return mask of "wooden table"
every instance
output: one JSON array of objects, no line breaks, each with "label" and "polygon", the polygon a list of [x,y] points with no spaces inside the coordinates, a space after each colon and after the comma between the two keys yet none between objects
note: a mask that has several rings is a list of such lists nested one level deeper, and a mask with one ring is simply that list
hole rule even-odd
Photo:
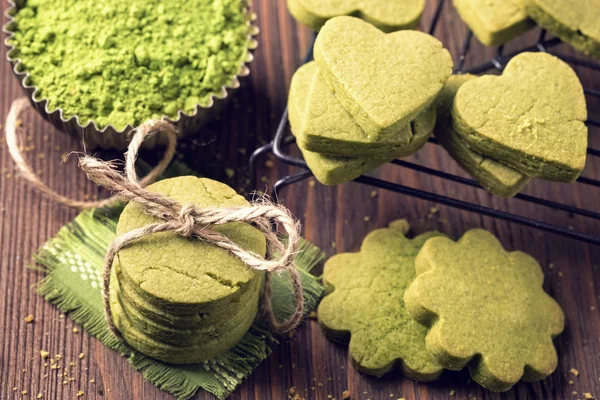
[{"label": "wooden table", "polygon": [[[357,250],[365,234],[397,218],[408,218],[416,232],[437,229],[458,238],[468,228],[481,227],[496,233],[507,248],[524,250],[540,260],[546,275],[545,289],[563,306],[567,321],[566,330],[556,341],[559,357],[558,370],[542,383],[520,384],[504,395],[488,392],[468,380],[467,373],[445,373],[442,381],[420,385],[397,375],[378,380],[357,374],[348,361],[346,348],[327,341],[313,319],[300,328],[293,339],[285,339],[272,356],[235,392],[231,399],[286,400],[292,387],[305,399],[341,399],[343,391],[348,390],[354,399],[552,399],[583,399],[585,391],[600,397],[600,248],[532,229],[445,207],[432,214],[435,204],[384,191],[371,195],[372,188],[352,183],[332,188],[306,182],[284,189],[280,199],[303,221],[304,235],[331,255],[337,252]],[[26,268],[34,251],[78,213],[45,200],[17,178],[5,145],[0,147],[0,399],[34,398],[40,392],[44,399],[74,399],[80,389],[86,399],[155,399],[171,397],[144,380],[125,360],[85,333],[73,333],[74,323],[36,294],[34,286],[45,274]],[[285,104],[289,82],[309,43],[311,33],[291,20],[283,0],[255,0],[261,33],[250,80],[230,107],[206,129],[216,140],[184,142],[181,147],[186,160],[208,176],[224,181],[243,191],[248,189],[246,178],[248,156],[252,150],[272,137]],[[103,195],[78,169],[74,161],[61,165],[61,156],[67,152],[82,149],[80,142],[56,131],[31,110],[23,118],[28,156],[47,184],[63,194],[80,199]],[[390,166],[381,168],[376,175],[396,182],[541,219],[600,235],[600,224],[515,200],[505,200],[490,196],[485,191],[465,187],[402,168]],[[600,212],[600,191],[591,187],[535,181],[524,192]],[[46,377],[38,352],[42,348],[71,360],[84,351],[85,360],[73,367],[76,380],[66,385],[56,376]],[[447,3],[437,35],[456,56],[466,28]],[[0,63],[0,121],[4,121],[12,101],[23,94],[6,61]],[[410,160],[465,176],[454,162],[436,146],[428,145]],[[259,175],[259,190],[290,170],[263,158]],[[475,44],[466,64],[472,65],[488,58],[494,51]],[[600,90],[600,75],[581,68],[577,71],[586,85]],[[600,178],[600,160],[590,158],[584,176]],[[535,41],[536,31],[509,45],[509,49]],[[421,27],[429,26],[435,0],[430,0]],[[599,130],[590,130],[591,143],[600,148]],[[589,106],[599,119],[600,106],[597,102]],[[23,319],[29,314],[36,318],[31,324]],[[561,52],[576,54],[563,45]],[[199,399],[214,398],[202,392]],[[573,368],[579,371],[578,376],[569,371]],[[2,0],[2,12],[8,5]]]}]

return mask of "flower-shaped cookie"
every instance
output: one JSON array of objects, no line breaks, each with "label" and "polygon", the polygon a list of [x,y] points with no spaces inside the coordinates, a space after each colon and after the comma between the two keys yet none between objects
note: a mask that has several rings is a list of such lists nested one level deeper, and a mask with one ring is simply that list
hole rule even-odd
[{"label": "flower-shaped cookie", "polygon": [[442,366],[449,369],[458,370],[468,366],[473,379],[486,388],[498,391],[506,391],[521,379],[531,381],[543,379],[554,371],[557,365],[557,354],[551,339],[562,332],[564,325],[564,316],[560,307],[542,288],[543,274],[539,264],[530,256],[522,252],[506,252],[493,234],[482,229],[469,230],[457,243],[445,238],[433,238],[424,245],[416,259],[416,269],[417,277],[404,295],[407,312],[419,322],[430,328],[426,340],[426,347]]},{"label": "flower-shaped cookie", "polygon": [[349,15],[357,16],[369,22],[385,32],[389,32],[404,29],[414,29],[418,24],[424,9],[425,1],[421,0],[305,0],[288,0],[288,7],[291,14],[300,22],[317,31],[324,25],[326,21],[336,16]]},{"label": "flower-shaped cookie", "polygon": [[329,339],[342,342],[350,341],[349,350],[353,361],[358,370],[367,374],[381,376],[398,364],[406,376],[423,381],[435,379],[443,369],[424,346],[427,329],[411,319],[404,308],[403,294],[415,277],[414,261],[419,250],[427,239],[441,235],[435,231],[418,236],[412,240],[404,237],[410,225],[404,220],[398,220],[391,223],[389,228],[375,230],[366,237],[359,253],[343,253],[334,256],[327,261],[324,272],[324,282],[334,290],[323,299],[318,309],[318,319]]}]

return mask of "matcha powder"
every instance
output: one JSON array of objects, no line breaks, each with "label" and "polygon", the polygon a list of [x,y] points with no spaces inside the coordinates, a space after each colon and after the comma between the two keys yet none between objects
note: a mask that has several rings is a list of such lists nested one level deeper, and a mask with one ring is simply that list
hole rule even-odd
[{"label": "matcha powder", "polygon": [[15,16],[16,28],[10,43],[16,50],[10,56],[22,59],[24,70],[30,73],[28,83],[38,87],[37,100],[49,99],[48,110],[63,108],[65,118],[77,115],[83,125],[92,119],[100,129],[110,124],[120,131],[128,124],[138,125],[148,119],[164,116],[176,119],[178,109],[192,114],[197,104],[207,105],[211,95],[219,92],[239,71],[247,56],[249,40],[249,31],[244,0],[188,0],[183,2],[163,0],[28,0]]}]

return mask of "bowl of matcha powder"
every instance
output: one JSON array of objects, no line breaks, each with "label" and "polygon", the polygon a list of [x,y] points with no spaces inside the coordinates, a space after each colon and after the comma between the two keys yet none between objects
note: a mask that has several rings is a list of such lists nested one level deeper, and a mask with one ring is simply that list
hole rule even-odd
[{"label": "bowl of matcha powder", "polygon": [[[10,0],[11,6],[7,13],[10,21],[3,27],[6,33],[7,57],[36,109],[59,129],[83,138],[88,147],[123,149],[127,146],[130,130],[150,119],[165,119],[177,125],[183,135],[197,132],[240,85],[238,78],[249,75],[248,64],[257,45],[253,37],[258,33],[248,0],[187,0],[183,2],[164,0]],[[158,137],[148,143],[151,147],[163,141]]]}]

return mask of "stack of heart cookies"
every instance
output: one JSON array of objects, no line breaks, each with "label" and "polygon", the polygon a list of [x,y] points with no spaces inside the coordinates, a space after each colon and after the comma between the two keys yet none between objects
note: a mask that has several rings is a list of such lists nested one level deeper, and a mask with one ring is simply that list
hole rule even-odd
[{"label": "stack of heart cookies", "polygon": [[436,136],[449,153],[490,192],[503,197],[511,197],[520,191],[533,177],[552,181],[569,182],[576,180],[585,166],[588,132],[584,122],[588,116],[583,89],[574,71],[560,59],[546,53],[522,53],[509,61],[501,76],[475,76],[469,75],[451,76],[436,101],[438,116]]},{"label": "stack of heart cookies", "polygon": [[448,52],[437,39],[425,33],[414,31],[402,31],[386,34],[368,23],[353,17],[342,16],[330,19],[321,30],[315,44],[315,61],[307,64],[298,70],[292,79],[288,104],[291,129],[310,169],[318,180],[325,184],[333,185],[348,181],[395,158],[413,154],[425,144],[435,125],[436,113],[434,102],[452,72],[452,60]]}]

